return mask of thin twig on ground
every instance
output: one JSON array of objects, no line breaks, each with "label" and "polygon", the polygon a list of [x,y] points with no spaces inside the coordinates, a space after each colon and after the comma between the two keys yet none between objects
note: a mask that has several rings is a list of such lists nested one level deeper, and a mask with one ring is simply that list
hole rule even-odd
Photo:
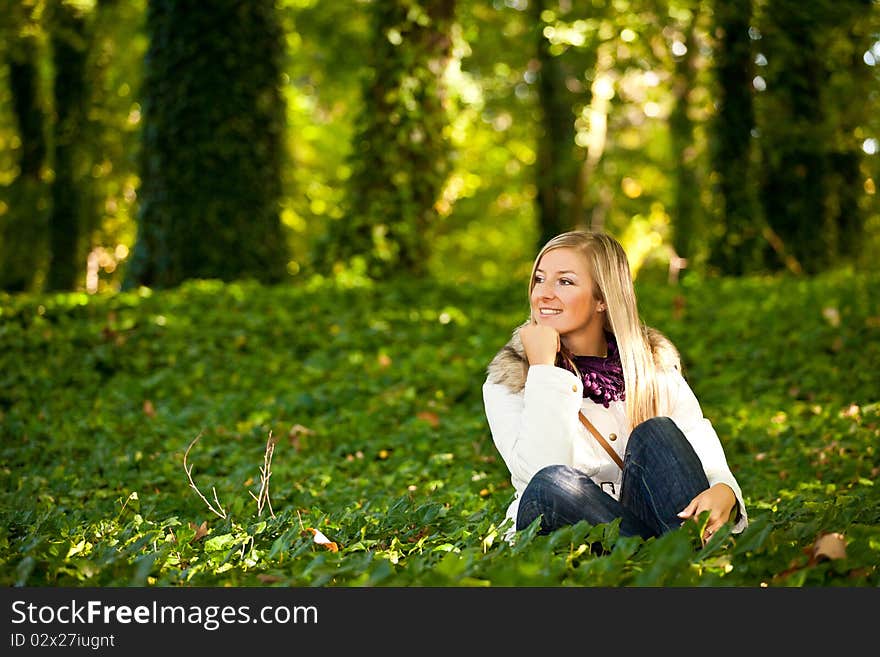
[{"label": "thin twig on ground", "polygon": [[261,476],[261,484],[259,496],[254,495],[250,490],[249,493],[257,502],[258,518],[262,515],[264,507],[268,506],[269,513],[274,520],[275,516],[271,503],[269,491],[269,482],[271,475],[271,462],[277,440],[273,439],[272,432],[270,430],[266,445],[264,456],[264,465],[260,468]]},{"label": "thin twig on ground", "polygon": [[187,458],[191,449],[201,437],[201,432],[189,445],[184,454],[183,461],[183,466],[188,478],[190,486],[206,504],[213,513],[223,519],[227,519],[227,514],[219,500],[215,488],[212,486],[213,495],[216,509],[201,492],[194,482],[191,474],[193,466],[191,465],[187,466]]}]

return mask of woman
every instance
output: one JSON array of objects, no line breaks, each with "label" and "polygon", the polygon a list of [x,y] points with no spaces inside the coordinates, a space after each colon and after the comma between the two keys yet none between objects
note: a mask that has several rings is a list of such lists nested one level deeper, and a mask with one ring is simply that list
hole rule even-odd
[{"label": "woman", "polygon": [[543,247],[534,262],[529,290],[531,319],[516,329],[510,341],[491,361],[483,388],[485,410],[493,440],[511,474],[515,495],[507,513],[519,532],[541,516],[541,534],[584,520],[594,525],[620,518],[621,535],[659,536],[708,511],[704,541],[729,520],[735,533],[743,530],[748,522],[741,489],[729,468],[719,438],[682,375],[677,350],[662,334],[641,324],[627,256],[619,243],[607,234],[575,231],[556,236]]}]

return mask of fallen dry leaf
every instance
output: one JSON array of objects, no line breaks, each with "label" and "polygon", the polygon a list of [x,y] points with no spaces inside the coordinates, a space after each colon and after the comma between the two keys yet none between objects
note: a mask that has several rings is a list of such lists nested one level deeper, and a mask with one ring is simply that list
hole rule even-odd
[{"label": "fallen dry leaf", "polygon": [[832,327],[839,327],[841,322],[839,310],[835,307],[826,307],[822,309],[822,315],[829,323]]},{"label": "fallen dry leaf", "polygon": [[289,433],[289,437],[293,437],[301,434],[310,435],[314,433],[314,431],[300,424],[295,424],[290,428]]},{"label": "fallen dry leaf", "polygon": [[332,552],[338,552],[338,545],[325,536],[321,531],[310,527],[305,530],[313,534],[313,539],[314,543],[321,545]]},{"label": "fallen dry leaf", "polygon": [[853,417],[858,418],[861,410],[857,404],[851,404],[848,408],[841,412],[844,417]]},{"label": "fallen dry leaf", "polygon": [[408,543],[415,543],[425,537],[429,535],[429,527],[422,527],[416,534],[406,539]]},{"label": "fallen dry leaf", "polygon": [[811,546],[805,547],[801,550],[808,558],[805,564],[793,559],[788,568],[774,576],[773,580],[781,580],[796,572],[808,567],[812,567],[823,561],[841,559],[846,558],[845,545],[845,538],[842,533],[834,532],[820,535]]},{"label": "fallen dry leaf", "polygon": [[417,414],[417,418],[424,421],[428,423],[433,427],[437,427],[440,421],[439,417],[436,413],[429,411],[422,411]]},{"label": "fallen dry leaf", "polygon": [[314,431],[300,424],[295,424],[289,429],[288,438],[295,451],[299,451],[301,447],[300,441],[300,437],[314,434]]},{"label": "fallen dry leaf", "polygon": [[149,417],[154,418],[156,415],[156,411],[154,406],[151,400],[148,399],[143,402],[143,412]]},{"label": "fallen dry leaf", "polygon": [[846,544],[844,535],[837,532],[821,535],[814,543],[812,548],[811,561],[814,563],[825,560],[829,560],[842,559],[846,557],[846,552],[845,548]]},{"label": "fallen dry leaf", "polygon": [[196,542],[201,539],[208,534],[208,530],[207,526],[206,521],[203,521],[200,526],[196,527],[195,523],[189,523],[189,527],[196,530],[196,533],[190,541],[190,543]]}]

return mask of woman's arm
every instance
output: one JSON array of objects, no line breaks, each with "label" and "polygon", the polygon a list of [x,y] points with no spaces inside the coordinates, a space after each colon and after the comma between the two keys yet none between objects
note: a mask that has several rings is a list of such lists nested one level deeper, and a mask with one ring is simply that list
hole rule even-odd
[{"label": "woman's arm", "polygon": [[572,372],[550,365],[534,365],[529,368],[523,393],[514,393],[505,386],[487,381],[483,386],[485,412],[495,445],[511,473],[516,488],[521,489],[537,471],[548,465],[560,464],[571,465],[573,460],[573,447],[580,434],[578,415],[582,398],[582,384]]},{"label": "woman's arm", "polygon": [[734,521],[733,532],[740,532],[748,525],[748,519],[741,489],[728,464],[722,444],[711,422],[704,416],[699,403],[688,383],[678,371],[669,371],[665,373],[670,387],[670,416],[690,442],[701,461],[709,483],[710,489],[699,496],[684,510],[686,517],[697,516],[701,510],[710,510],[711,523],[719,526],[728,519],[724,508],[734,508],[729,520]]}]

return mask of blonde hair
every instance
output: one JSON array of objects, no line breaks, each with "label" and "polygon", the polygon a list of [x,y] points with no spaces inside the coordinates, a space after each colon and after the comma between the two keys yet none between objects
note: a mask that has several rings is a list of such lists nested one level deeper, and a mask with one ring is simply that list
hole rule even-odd
[{"label": "blonde hair", "polygon": [[[584,258],[593,282],[593,298],[606,304],[605,329],[616,336],[622,367],[626,394],[625,399],[627,416],[633,428],[642,422],[659,414],[660,400],[657,371],[648,335],[648,328],[640,320],[629,262],[621,244],[611,236],[604,233],[581,231],[572,231],[555,236],[544,245],[534,261],[529,288],[529,298],[534,287],[536,271],[543,256],[549,251],[561,248],[570,248]],[[570,353],[563,348],[562,357],[577,371]]]}]

